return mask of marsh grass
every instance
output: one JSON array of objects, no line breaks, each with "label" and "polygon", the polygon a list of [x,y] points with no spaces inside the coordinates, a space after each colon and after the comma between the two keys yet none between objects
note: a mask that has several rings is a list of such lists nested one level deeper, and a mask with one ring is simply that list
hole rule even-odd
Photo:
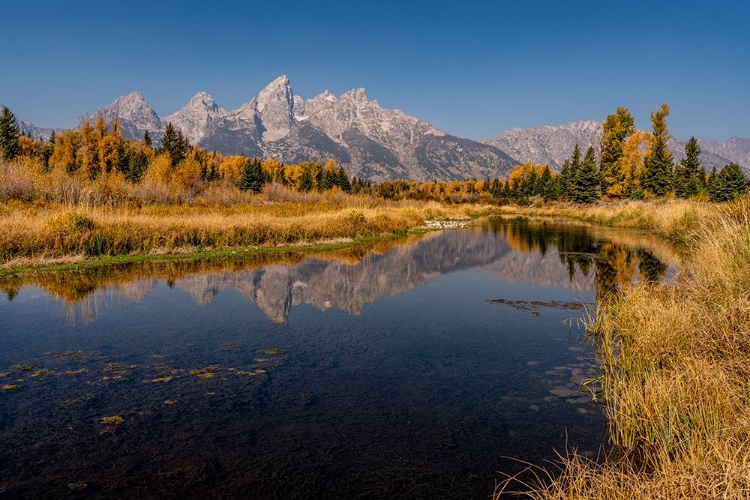
[{"label": "marsh grass", "polygon": [[718,205],[699,200],[667,199],[644,201],[629,200],[605,202],[589,205],[579,205],[567,203],[554,203],[538,207],[503,206],[497,208],[497,214],[519,215],[557,219],[561,218],[588,222],[602,226],[647,229],[674,243],[685,245],[691,243],[690,239],[698,228],[698,222],[717,215],[723,210]]},{"label": "marsh grass", "polygon": [[[679,280],[672,284],[636,284],[624,290],[621,296],[600,306],[588,326],[598,348],[603,370],[601,383],[608,425],[609,449],[606,459],[599,464],[573,454],[561,459],[554,470],[536,469],[536,479],[526,486],[525,496],[536,499],[600,499],[666,498],[750,499],[750,264],[750,202],[746,199],[696,215],[693,233],[685,238],[690,242],[689,255],[682,266]],[[688,209],[677,216],[654,215],[652,220],[672,220],[679,224],[694,216]]]},{"label": "marsh grass", "polygon": [[230,206],[214,205],[159,205],[106,207],[81,205],[35,204],[14,202],[0,206],[0,263],[7,267],[20,263],[39,262],[64,258],[75,260],[84,257],[198,251],[202,249],[243,248],[262,246],[289,246],[327,241],[338,241],[389,235],[402,235],[424,224],[425,220],[438,217],[467,217],[460,209],[444,207],[436,203],[422,204],[414,202],[373,202],[367,198],[334,193],[296,196],[288,192],[288,198],[281,202],[271,202],[262,195],[248,203]]}]

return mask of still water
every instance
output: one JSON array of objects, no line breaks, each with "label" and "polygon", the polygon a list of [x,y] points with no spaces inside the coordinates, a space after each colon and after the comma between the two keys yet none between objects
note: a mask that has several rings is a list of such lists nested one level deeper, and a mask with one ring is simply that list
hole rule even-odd
[{"label": "still water", "polygon": [[489,498],[502,473],[517,473],[527,463],[540,464],[573,447],[594,457],[604,443],[605,424],[601,409],[591,403],[585,384],[598,375],[592,347],[583,342],[579,319],[600,299],[628,281],[664,279],[670,252],[643,233],[494,219],[480,227],[433,233],[397,244],[315,256],[286,255],[255,260],[241,256],[222,262],[172,262],[112,267],[86,272],[46,273],[29,278],[0,281],[0,365],[0,497],[9,498]]}]

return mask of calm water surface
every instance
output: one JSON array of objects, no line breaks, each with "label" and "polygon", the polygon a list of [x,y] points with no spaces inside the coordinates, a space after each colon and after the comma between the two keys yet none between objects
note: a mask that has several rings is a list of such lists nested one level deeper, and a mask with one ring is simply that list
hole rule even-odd
[{"label": "calm water surface", "polygon": [[501,474],[519,472],[524,461],[540,465],[568,447],[595,455],[604,441],[605,422],[600,408],[592,405],[581,383],[598,375],[592,348],[582,343],[578,319],[599,299],[627,281],[664,278],[669,252],[639,232],[594,230],[583,227],[496,220],[477,228],[430,234],[390,248],[310,257],[291,256],[259,263],[241,259],[218,263],[161,263],[36,276],[31,281],[5,280],[0,285],[7,297],[0,306],[0,497],[13,498],[488,498]]}]

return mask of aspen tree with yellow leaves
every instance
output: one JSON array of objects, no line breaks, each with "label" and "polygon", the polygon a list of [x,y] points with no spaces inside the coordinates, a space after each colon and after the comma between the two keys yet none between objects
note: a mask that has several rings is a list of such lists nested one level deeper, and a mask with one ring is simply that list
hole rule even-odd
[{"label": "aspen tree with yellow leaves", "polygon": [[623,196],[627,179],[623,176],[623,172],[619,165],[627,138],[635,132],[634,118],[627,108],[618,107],[615,113],[607,116],[603,124],[603,130],[601,144],[600,170],[602,178],[602,193],[613,198],[618,198]]}]

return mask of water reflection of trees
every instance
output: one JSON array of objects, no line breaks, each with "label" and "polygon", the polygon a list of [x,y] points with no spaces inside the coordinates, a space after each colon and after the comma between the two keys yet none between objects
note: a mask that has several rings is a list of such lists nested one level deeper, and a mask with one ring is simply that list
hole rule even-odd
[{"label": "water reflection of trees", "polygon": [[519,218],[514,220],[500,219],[491,219],[487,226],[492,233],[507,240],[514,249],[524,252],[536,251],[544,255],[552,248],[556,248],[561,261],[567,268],[570,281],[578,271],[586,276],[594,272],[595,293],[597,301],[603,300],[620,290],[622,285],[636,281],[657,282],[666,278],[667,265],[646,248],[608,240],[597,236],[590,227],[578,225],[562,225],[541,221]]},{"label": "water reflection of trees", "polygon": [[185,290],[198,304],[206,304],[224,290],[236,290],[256,303],[274,322],[284,322],[291,306],[306,302],[324,310],[334,306],[352,314],[358,314],[364,306],[382,296],[394,296],[403,291],[415,288],[446,273],[477,267],[503,280],[579,290],[595,290],[597,299],[604,299],[624,284],[635,280],[658,281],[664,277],[667,267],[658,256],[667,254],[656,240],[644,238],[644,233],[622,230],[602,233],[602,229],[520,219],[516,220],[491,220],[482,228],[442,232],[396,241],[390,240],[317,255],[297,252],[240,253],[225,258],[153,261],[103,266],[83,271],[41,272],[0,279],[0,288],[11,301],[24,286],[36,285],[64,302],[71,322],[88,321],[111,302],[116,305],[121,298],[133,303],[143,301],[158,282]]}]

